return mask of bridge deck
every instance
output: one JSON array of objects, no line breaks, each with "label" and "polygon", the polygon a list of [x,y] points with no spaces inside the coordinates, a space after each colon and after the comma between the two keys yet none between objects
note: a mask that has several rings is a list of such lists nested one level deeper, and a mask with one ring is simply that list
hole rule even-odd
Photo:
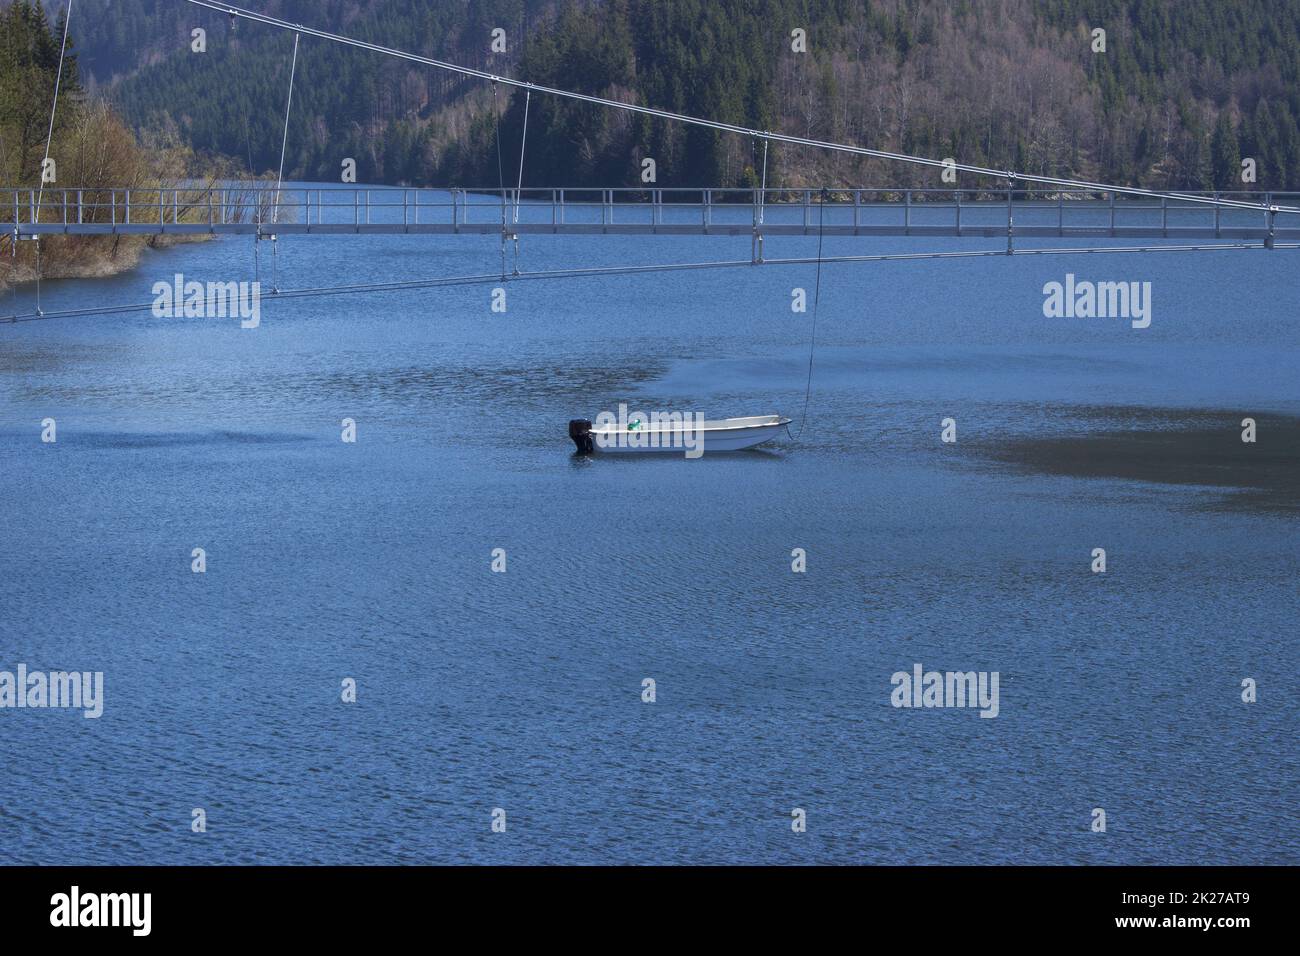
[{"label": "bridge deck", "polygon": [[[816,234],[821,227],[827,236],[902,236],[1016,238],[1148,238],[1253,240],[1300,239],[1300,215],[1254,211],[1165,199],[1035,193],[1019,190],[1011,196],[985,190],[845,189],[831,192],[825,205],[809,190],[660,189],[526,189],[519,191],[402,189],[389,187],[269,186],[259,183],[202,188],[138,189],[86,188],[0,189],[0,230],[23,239],[40,235],[269,234],[324,235],[371,234],[499,234],[791,236]],[[1294,205],[1297,194],[1206,194],[1268,204]]]}]

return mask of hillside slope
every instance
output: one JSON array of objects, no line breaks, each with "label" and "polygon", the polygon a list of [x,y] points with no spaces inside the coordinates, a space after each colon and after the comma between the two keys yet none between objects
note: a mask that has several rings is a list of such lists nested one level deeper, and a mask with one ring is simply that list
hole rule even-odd
[{"label": "hillside slope", "polygon": [[[1259,189],[1300,189],[1300,0],[827,0],[812,5],[799,0],[318,0],[247,0],[255,8],[290,20],[538,82],[753,126],[980,164],[1166,188],[1240,188],[1240,157],[1256,159]],[[278,163],[292,36],[244,21],[232,32],[227,18],[174,0],[120,0],[115,13],[81,25],[82,67],[136,124],[172,124],[194,148],[236,156],[253,172]],[[489,86],[306,37],[300,52],[285,175],[335,181],[344,157],[354,157],[362,181],[447,185],[494,185],[499,180],[494,99]],[[540,96],[530,104],[526,185],[635,185],[643,156],[656,158],[659,186],[754,183],[759,150],[755,143]],[[876,164],[801,149],[772,149],[768,183],[937,184],[936,171]],[[499,91],[502,164],[515,169],[522,127],[523,95]],[[189,30],[198,25],[209,31],[207,53],[191,53]],[[493,27],[506,29],[506,53],[488,50]],[[1106,29],[1106,52],[1093,52],[1091,29]],[[792,51],[791,30],[807,33],[807,53]]]}]

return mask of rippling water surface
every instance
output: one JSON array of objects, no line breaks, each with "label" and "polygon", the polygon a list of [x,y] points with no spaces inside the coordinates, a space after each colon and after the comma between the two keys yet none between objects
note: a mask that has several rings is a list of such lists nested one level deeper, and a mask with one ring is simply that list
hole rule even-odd
[{"label": "rippling water surface", "polygon": [[[1258,418],[1262,450],[1300,416],[1300,334],[1294,251],[827,265],[823,282],[810,419],[799,440],[701,460],[574,458],[565,422],[618,407],[801,416],[811,316],[791,313],[791,288],[813,288],[812,267],[779,267],[507,284],[508,313],[491,313],[487,286],[264,302],[261,328],[243,331],[235,320],[102,316],[0,326],[0,451],[4,485],[0,668],[104,671],[105,714],[0,709],[0,846],[8,863],[440,862],[1297,863],[1297,516],[1293,489],[1253,498],[1229,478],[1204,485],[1056,472],[996,449],[1194,423],[1238,445],[1241,418]],[[284,288],[488,272],[501,260],[491,237],[281,238],[278,275]],[[45,309],[148,300],[158,278],[251,279],[252,240],[232,239],[149,253],[138,271],[109,280],[46,284]],[[748,257],[747,238],[523,237],[520,268]],[[1043,318],[1041,286],[1066,275],[1153,282],[1153,324]],[[999,671],[1001,714],[892,708],[890,675],[920,662],[926,669]],[[954,240],[826,240],[826,253],[958,248]],[[816,239],[769,240],[768,255],[812,255]],[[1108,573],[1089,573],[1092,548],[1107,548]],[[957,419],[957,444],[938,441],[942,418]],[[340,419],[356,419],[357,444],[340,442]],[[1090,833],[1093,807],[1106,808],[1108,833]],[[491,833],[491,808],[507,809],[507,833]],[[492,549],[507,549],[508,573],[490,572]],[[207,549],[207,573],[190,572],[192,548]],[[191,833],[191,810],[205,808],[209,832]],[[791,573],[791,549],[807,550],[807,573]],[[39,441],[45,417],[57,419],[57,444]],[[793,807],[807,810],[807,833],[791,833]],[[1244,677],[1258,681],[1258,703],[1241,702]],[[359,686],[355,705],[339,700],[345,677]],[[645,677],[657,681],[657,702],[640,701]]]}]

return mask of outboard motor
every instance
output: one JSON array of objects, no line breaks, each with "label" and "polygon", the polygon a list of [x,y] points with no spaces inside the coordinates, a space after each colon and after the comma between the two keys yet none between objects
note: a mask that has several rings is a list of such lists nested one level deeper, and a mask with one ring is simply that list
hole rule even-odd
[{"label": "outboard motor", "polygon": [[594,452],[594,444],[590,432],[592,425],[592,421],[581,419],[569,421],[569,436],[574,442],[577,448],[577,454],[589,454]]}]

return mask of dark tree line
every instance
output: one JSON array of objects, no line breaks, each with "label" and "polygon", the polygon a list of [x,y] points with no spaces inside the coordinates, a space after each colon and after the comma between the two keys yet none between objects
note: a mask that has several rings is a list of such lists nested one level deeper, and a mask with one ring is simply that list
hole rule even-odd
[{"label": "dark tree line", "polygon": [[[652,0],[280,0],[265,7],[275,15],[379,43],[538,82],[742,124],[988,166],[1175,189],[1300,189],[1300,0]],[[293,177],[337,181],[343,157],[355,158],[362,181],[496,186],[499,167],[516,173],[523,126],[523,94],[368,53],[304,37],[300,55],[285,172]],[[171,125],[197,149],[234,157],[257,173],[277,166],[292,36],[245,22],[232,31],[226,17],[166,0],[125,0],[83,36],[83,64],[135,124]],[[761,143],[543,96],[529,103],[525,185],[639,185],[642,158],[655,158],[659,185],[752,185],[761,175]],[[820,183],[938,185],[937,173],[796,148],[772,148],[768,159],[770,185]],[[208,30],[207,53],[190,53],[190,29]],[[506,53],[489,50],[492,29],[506,29]],[[1257,183],[1241,182],[1243,158],[1255,160]],[[806,31],[807,53],[792,50],[792,29]],[[1106,30],[1106,51],[1093,52],[1091,30]]]},{"label": "dark tree line", "polygon": [[[49,128],[51,105],[58,76],[64,26],[63,15],[52,25],[42,4],[17,0],[0,12],[0,170],[7,182],[31,182],[37,177]],[[76,53],[71,38],[64,58],[59,93],[65,109],[55,116],[55,131],[61,138],[79,111],[82,92]]]}]

